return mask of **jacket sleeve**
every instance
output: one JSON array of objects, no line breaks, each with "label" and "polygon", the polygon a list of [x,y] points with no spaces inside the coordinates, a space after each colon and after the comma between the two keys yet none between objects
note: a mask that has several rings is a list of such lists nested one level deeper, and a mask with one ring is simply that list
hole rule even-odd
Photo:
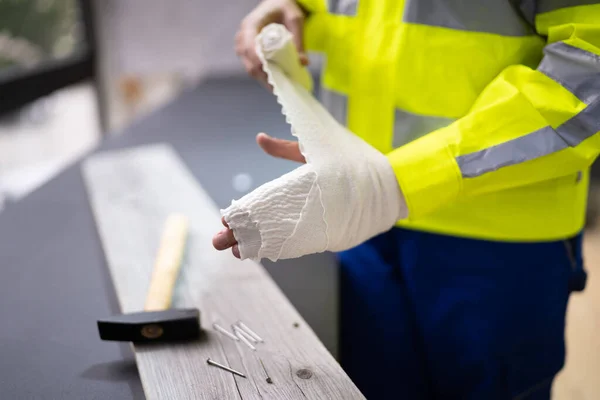
[{"label": "jacket sleeve", "polygon": [[435,131],[387,154],[407,202],[411,219],[424,215],[448,203],[470,196],[508,189],[577,173],[589,167],[600,153],[600,4],[589,5],[589,1],[578,1],[587,5],[559,7],[573,2],[563,0],[538,0],[538,11],[550,10],[536,15],[536,30],[547,39],[543,59],[536,70],[520,65],[513,65],[502,71],[483,91],[467,115],[447,127]]}]

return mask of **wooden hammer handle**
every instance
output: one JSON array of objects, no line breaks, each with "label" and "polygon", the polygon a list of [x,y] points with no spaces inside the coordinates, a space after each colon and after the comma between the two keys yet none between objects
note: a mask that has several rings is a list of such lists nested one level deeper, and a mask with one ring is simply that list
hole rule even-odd
[{"label": "wooden hammer handle", "polygon": [[163,232],[152,275],[147,295],[145,306],[145,311],[156,311],[165,310],[170,307],[172,299],[174,287],[180,270],[185,249],[188,227],[188,220],[184,215],[176,214],[171,214],[167,219]]}]

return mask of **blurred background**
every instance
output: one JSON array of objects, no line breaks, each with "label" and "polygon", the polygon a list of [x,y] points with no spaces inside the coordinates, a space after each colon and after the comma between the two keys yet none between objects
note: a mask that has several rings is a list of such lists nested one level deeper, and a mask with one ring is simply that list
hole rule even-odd
[{"label": "blurred background", "polygon": [[[2,0],[0,4],[0,197],[4,202],[17,200],[95,144],[102,134],[117,134],[134,121],[169,101],[186,88],[193,87],[206,76],[242,75],[242,70],[233,51],[233,36],[240,20],[257,2],[252,0],[228,1],[226,7],[219,2],[203,1],[109,0],[101,1],[56,0]],[[225,25],[218,21],[232,21]]]},{"label": "blurred background", "polygon": [[[233,38],[240,20],[257,4],[259,0],[229,0],[225,2],[206,0],[0,0],[0,213],[49,180],[76,159],[90,150],[100,141],[111,136],[117,136],[131,124],[165,105],[187,90],[191,90],[209,79],[241,79],[245,74],[233,51]],[[600,337],[594,334],[600,324],[600,232],[596,228],[597,208],[600,201],[595,181],[590,191],[588,226],[585,248],[589,276],[588,287],[584,293],[573,296],[568,315],[568,352],[567,365],[554,386],[554,399],[600,399]],[[320,299],[333,304],[318,308],[302,295],[290,296],[294,285],[281,274],[276,280],[327,346],[335,354],[335,295]],[[335,274],[329,274],[330,286],[335,288]],[[318,60],[314,59],[313,67],[318,70]],[[328,283],[320,277],[321,288]]]}]

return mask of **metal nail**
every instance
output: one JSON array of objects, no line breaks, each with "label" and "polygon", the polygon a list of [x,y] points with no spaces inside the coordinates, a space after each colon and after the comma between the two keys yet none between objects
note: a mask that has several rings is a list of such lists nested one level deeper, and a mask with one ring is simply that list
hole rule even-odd
[{"label": "metal nail", "polygon": [[238,321],[238,325],[245,331],[250,335],[257,341],[260,342],[264,342],[264,340],[247,326],[241,321]]},{"label": "metal nail", "polygon": [[254,351],[256,351],[256,347],[250,343],[250,342],[241,332],[241,330],[237,329],[236,330],[234,326],[234,330],[235,332],[237,337],[248,346],[248,347]]},{"label": "metal nail", "polygon": [[244,378],[246,378],[247,377],[243,374],[233,369],[221,364],[214,361],[209,358],[208,357],[207,362],[208,364],[222,369]]},{"label": "metal nail", "polygon": [[234,325],[232,325],[232,330],[233,328],[234,333],[242,335],[247,339],[254,343],[257,343],[258,341],[248,333],[238,326]]},{"label": "metal nail", "polygon": [[270,384],[274,383],[273,382],[268,373],[266,369],[262,360],[262,359],[259,358],[259,360],[265,373],[266,377],[266,382]]},{"label": "metal nail", "polygon": [[232,339],[236,341],[239,341],[239,338],[228,331],[226,329],[215,323],[214,322],[213,327],[214,329]]}]

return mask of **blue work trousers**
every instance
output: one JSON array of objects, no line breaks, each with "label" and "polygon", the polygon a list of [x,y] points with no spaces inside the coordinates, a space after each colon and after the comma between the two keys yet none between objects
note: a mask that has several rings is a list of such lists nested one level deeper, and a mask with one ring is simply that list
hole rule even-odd
[{"label": "blue work trousers", "polygon": [[512,399],[530,400],[549,399],[553,379],[565,361],[565,314],[570,293],[583,289],[586,277],[581,252],[581,235],[571,239],[545,243],[509,243],[467,239],[395,228],[355,248],[338,254],[341,266],[340,363],[368,400],[390,399],[407,400],[434,399],[475,399],[479,400]]}]

